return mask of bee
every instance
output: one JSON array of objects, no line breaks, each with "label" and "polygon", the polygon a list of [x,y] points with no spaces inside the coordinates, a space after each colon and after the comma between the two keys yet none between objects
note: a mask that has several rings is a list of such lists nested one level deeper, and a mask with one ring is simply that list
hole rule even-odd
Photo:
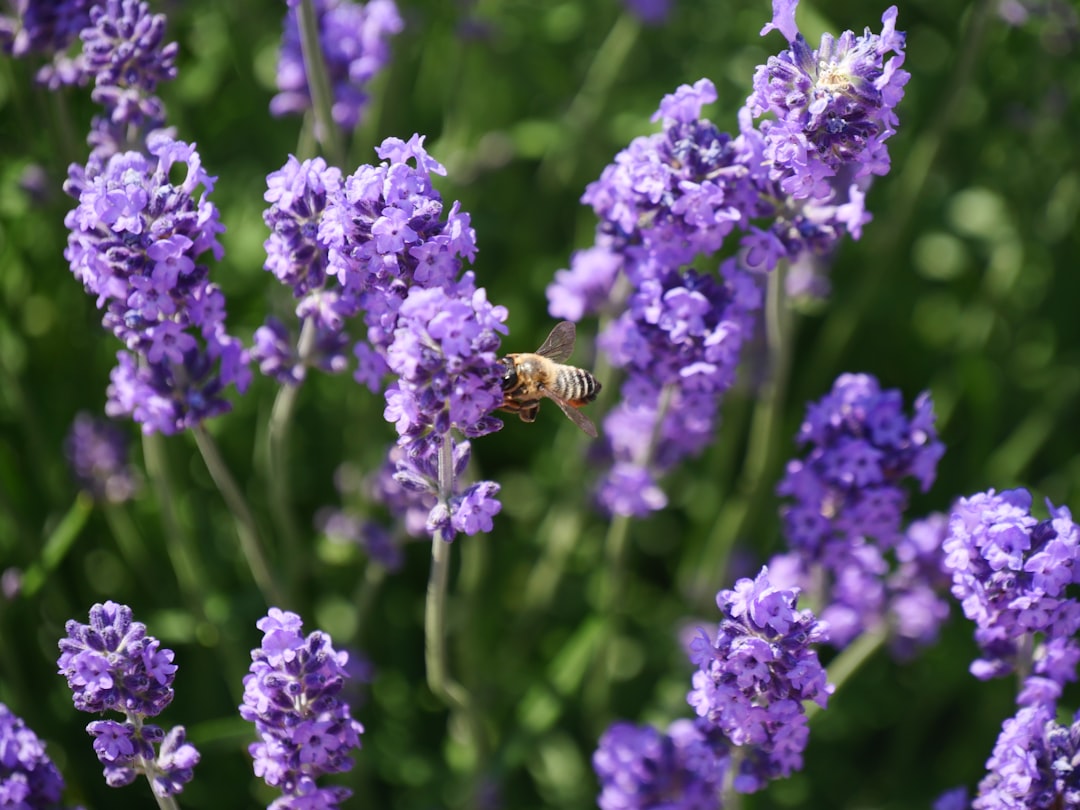
[{"label": "bee", "polygon": [[597,438],[597,431],[592,421],[577,409],[594,400],[601,389],[601,383],[590,373],[580,368],[563,364],[572,353],[576,336],[575,323],[563,321],[555,325],[548,337],[535,353],[522,353],[510,354],[501,359],[504,369],[501,385],[505,397],[500,409],[518,413],[521,420],[530,423],[535,421],[541,401],[545,397],[555,402],[571,421],[591,437]]}]

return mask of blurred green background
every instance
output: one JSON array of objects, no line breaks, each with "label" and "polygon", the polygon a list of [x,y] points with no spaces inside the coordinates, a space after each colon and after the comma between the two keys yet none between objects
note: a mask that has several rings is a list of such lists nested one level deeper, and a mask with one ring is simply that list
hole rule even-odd
[{"label": "blurred green background", "polygon": [[[373,587],[360,551],[322,538],[313,525],[317,509],[341,504],[332,480],[339,463],[374,470],[394,437],[379,400],[347,377],[311,377],[300,393],[292,444],[293,488],[308,564],[287,608],[373,660],[377,675],[356,715],[368,727],[354,772],[334,780],[357,791],[347,806],[404,809],[479,807],[478,790],[505,808],[593,808],[597,791],[589,760],[599,735],[615,717],[662,724],[691,712],[685,701],[690,669],[676,637],[683,625],[713,619],[715,592],[758,567],[780,544],[774,488],[807,400],[822,397],[840,372],[865,370],[906,397],[931,389],[947,451],[932,492],[913,498],[913,518],[984,488],[1023,485],[1059,504],[1080,506],[1080,335],[1078,101],[1080,82],[1075,7],[1012,29],[995,14],[995,3],[920,0],[900,5],[898,28],[907,31],[909,82],[892,148],[893,172],[877,181],[867,200],[875,219],[836,258],[829,301],[799,315],[791,379],[768,457],[745,458],[761,358],[751,351],[713,446],[664,480],[669,508],[631,526],[616,630],[601,631],[607,521],[590,508],[587,439],[554,411],[474,442],[474,474],[501,482],[503,507],[492,533],[455,542],[449,620],[451,667],[479,704],[491,748],[477,764],[460,725],[427,690],[423,654],[423,608],[430,549],[424,542],[409,545],[405,569]],[[551,326],[544,289],[575,248],[590,245],[596,218],[577,199],[631,137],[654,131],[649,119],[663,94],[705,76],[716,83],[721,100],[706,113],[731,131],[756,66],[781,47],[779,35],[757,36],[771,14],[769,2],[675,0],[667,23],[643,28],[613,0],[466,2],[399,0],[407,30],[393,41],[394,61],[375,83],[369,118],[352,139],[347,173],[375,158],[372,147],[385,137],[425,133],[429,151],[450,170],[437,184],[446,201],[460,200],[478,234],[477,282],[510,311],[507,351],[532,350]],[[232,522],[189,436],[164,440],[176,509],[194,550],[193,584],[180,587],[153,487],[125,508],[94,509],[73,546],[33,593],[0,604],[0,698],[43,737],[68,783],[68,800],[101,809],[151,806],[145,781],[120,791],[107,788],[65,684],[55,672],[56,639],[97,600],[126,602],[177,657],[176,699],[159,721],[184,725],[203,755],[182,807],[264,807],[276,794],[253,777],[246,747],[254,733],[234,712],[265,605],[242,562]],[[63,259],[66,165],[85,158],[84,134],[94,111],[85,90],[51,94],[31,84],[34,65],[0,59],[0,568],[40,566],[43,545],[77,500],[60,448],[77,410],[101,413],[117,345]],[[979,683],[966,672],[975,647],[956,606],[940,644],[903,666],[879,651],[814,719],[804,771],[745,801],[748,807],[917,808],[954,784],[975,785],[1012,700],[1014,683]],[[297,150],[302,121],[268,117],[284,3],[190,1],[157,3],[180,50],[178,79],[159,90],[180,138],[197,142],[225,226],[225,259],[211,271],[228,296],[230,330],[247,341],[267,312],[288,313],[287,293],[262,267],[264,177]],[[260,376],[231,413],[209,424],[271,537],[263,447],[274,386]],[[797,19],[813,45],[824,31],[879,29],[882,7],[852,0],[803,1]],[[40,201],[21,190],[20,179],[33,163],[47,172],[49,193]],[[117,541],[125,532],[137,537],[148,563],[140,569]],[[595,323],[581,324],[576,362],[589,363]],[[607,379],[594,419],[614,402],[616,381]],[[284,574],[297,565],[273,545],[273,565]],[[144,467],[138,432],[128,423],[134,462]]]}]

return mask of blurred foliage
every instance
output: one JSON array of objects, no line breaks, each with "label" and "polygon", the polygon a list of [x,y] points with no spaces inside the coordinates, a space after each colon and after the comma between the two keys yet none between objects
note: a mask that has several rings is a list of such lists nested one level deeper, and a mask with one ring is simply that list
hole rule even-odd
[{"label": "blurred foliage", "polygon": [[[552,410],[531,426],[515,422],[474,444],[477,473],[501,482],[504,507],[491,534],[455,542],[449,627],[453,670],[478,701],[491,747],[477,773],[461,727],[427,689],[423,655],[423,604],[430,550],[423,542],[409,546],[405,568],[373,589],[360,553],[318,536],[313,516],[338,500],[332,477],[341,462],[372,471],[394,436],[378,399],[347,378],[312,378],[300,394],[291,451],[295,508],[305,528],[302,562],[273,547],[275,568],[300,575],[287,608],[373,660],[378,675],[357,715],[368,727],[355,771],[340,780],[357,790],[349,805],[394,808],[478,807],[477,792],[495,794],[506,809],[595,807],[596,786],[589,760],[598,736],[614,717],[662,723],[691,712],[684,702],[690,672],[677,636],[683,625],[712,620],[714,592],[755,569],[780,544],[774,489],[807,400],[821,397],[841,371],[867,371],[911,397],[930,388],[947,450],[933,491],[914,500],[913,516],[948,508],[951,499],[990,487],[1026,486],[1060,504],[1080,506],[1080,438],[1074,429],[1080,380],[1078,243],[1080,76],[1076,31],[1036,16],[1023,29],[1005,26],[989,1],[915,0],[899,6],[911,77],[891,147],[894,171],[874,185],[867,203],[875,219],[835,257],[830,300],[800,317],[791,381],[768,458],[745,459],[761,358],[749,353],[744,381],[728,398],[716,443],[664,481],[670,507],[630,526],[616,637],[600,641],[608,522],[590,509],[587,440]],[[677,1],[666,25],[642,28],[613,0],[400,0],[408,29],[393,42],[394,63],[376,83],[370,116],[352,139],[347,172],[375,159],[372,147],[385,137],[426,133],[428,150],[450,169],[439,190],[470,213],[479,238],[478,283],[511,312],[506,350],[529,351],[550,328],[544,289],[574,249],[591,243],[595,219],[577,198],[631,137],[653,131],[649,119],[663,94],[707,75],[720,91],[709,117],[731,130],[756,67],[780,46],[780,37],[759,38],[769,3]],[[153,486],[130,506],[93,510],[73,546],[33,595],[0,604],[0,696],[41,735],[69,784],[68,800],[99,808],[148,807],[146,785],[109,790],[54,662],[65,619],[85,620],[91,602],[124,601],[177,656],[176,699],[160,720],[185,725],[204,757],[180,804],[189,808],[258,806],[274,797],[253,775],[246,750],[253,733],[235,712],[264,604],[242,563],[234,528],[189,436],[162,441],[185,550],[169,546]],[[66,165],[86,158],[83,138],[93,111],[84,89],[53,95],[32,85],[33,64],[0,60],[0,567],[31,568],[76,498],[60,448],[77,410],[100,412],[117,345],[63,260]],[[966,671],[975,645],[956,609],[939,645],[903,666],[878,652],[815,718],[804,771],[745,801],[748,807],[923,807],[948,786],[977,783],[1003,718],[1012,712],[1012,684],[976,682]],[[247,340],[268,311],[288,312],[287,292],[262,270],[264,178],[304,141],[301,120],[268,117],[284,3],[158,2],[181,49],[178,80],[160,90],[180,138],[197,142],[225,225],[225,258],[211,273],[228,295],[230,330]],[[263,446],[274,385],[259,377],[232,412],[209,425],[271,536]],[[880,29],[881,8],[852,0],[803,0],[798,21],[812,44],[823,31]],[[592,324],[582,325],[576,361],[590,363]],[[22,187],[32,169],[48,177],[40,196]],[[747,490],[747,461],[761,468],[761,486]],[[141,567],[124,550],[125,535],[146,555]],[[193,569],[189,584],[174,571],[187,552]],[[137,429],[128,424],[138,465],[143,465]]]}]

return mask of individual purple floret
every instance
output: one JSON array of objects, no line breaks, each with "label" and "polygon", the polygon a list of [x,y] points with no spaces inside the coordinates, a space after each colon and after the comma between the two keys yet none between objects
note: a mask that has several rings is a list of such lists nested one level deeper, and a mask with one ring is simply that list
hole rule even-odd
[{"label": "individual purple floret", "polygon": [[76,417],[65,440],[64,451],[76,482],[80,489],[98,501],[116,504],[124,502],[132,497],[137,487],[136,475],[128,460],[127,440],[123,432],[112,422],[102,419],[97,419],[81,411]]},{"label": "individual purple floret", "polygon": [[719,592],[716,600],[722,616],[714,641],[702,631],[692,644],[691,660],[697,667],[687,699],[698,715],[725,734],[733,746],[746,746],[748,755],[755,761],[752,772],[741,772],[735,788],[742,792],[754,792],[772,778],[786,776],[802,767],[802,755],[809,733],[803,701],[812,700],[824,709],[833,690],[812,646],[828,640],[828,626],[816,619],[811,611],[796,609],[798,590],[772,587],[767,567],[753,580],[740,578],[734,589]]},{"label": "individual purple floret", "polygon": [[1080,648],[1074,637],[1080,627],[1080,604],[1066,590],[1080,579],[1080,535],[1067,507],[1055,507],[1047,500],[1050,517],[1041,521],[1031,515],[1031,494],[1022,488],[998,493],[991,489],[959,500],[953,508],[944,545],[946,569],[952,573],[952,593],[960,602],[965,615],[976,624],[975,638],[983,656],[971,665],[971,673],[984,680],[1017,670],[1022,673],[1032,671],[1059,684],[1075,680]]},{"label": "individual purple floret", "polygon": [[176,75],[175,61],[179,48],[175,42],[164,44],[165,15],[151,13],[148,4],[139,0],[105,0],[94,5],[90,13],[90,23],[80,34],[83,44],[83,52],[77,63],[86,80],[93,82],[92,100],[104,107],[111,122],[118,125],[152,128],[161,124],[165,117],[163,102],[154,95],[159,83],[172,80]]},{"label": "individual purple floret", "polygon": [[726,740],[703,721],[680,719],[673,722],[665,734],[650,726],[639,726],[626,722],[615,722],[601,737],[592,761],[601,787],[598,803],[599,810],[720,810],[725,772],[731,764]]},{"label": "individual purple floret", "polygon": [[270,806],[276,810],[311,808],[334,809],[353,793],[345,787],[319,787],[315,781],[322,775],[349,771],[354,765],[350,753],[361,746],[362,725],[351,717],[349,706],[339,697],[347,678],[348,653],[333,650],[330,637],[318,630],[304,638],[301,618],[296,614],[273,608],[255,624],[264,634],[261,647],[253,650],[250,672],[244,679],[244,703],[239,707],[242,718],[254,723],[261,741],[249,746],[255,773],[284,794]]},{"label": "individual purple floret", "polygon": [[893,5],[882,15],[882,34],[871,34],[868,28],[861,37],[847,30],[837,39],[826,32],[817,51],[812,51],[794,23],[796,2],[775,2],[776,16],[762,33],[776,28],[788,39],[791,49],[771,58],[757,70],[747,106],[756,119],[770,113],[773,117],[759,125],[764,138],[764,159],[771,177],[784,194],[796,199],[830,197],[833,187],[828,181],[843,167],[856,167],[853,179],[872,174],[882,175],[889,171],[889,157],[885,142],[895,131],[897,120],[894,109],[901,99],[909,74],[903,70],[905,35],[895,29],[897,10]]},{"label": "individual purple floret", "polygon": [[107,783],[114,787],[130,784],[140,772],[149,779],[156,796],[176,795],[192,777],[200,754],[185,738],[184,728],[179,726],[166,733],[161,727],[144,721],[161,713],[173,699],[173,680],[177,667],[173,664],[174,652],[161,647],[157,639],[147,634],[145,624],[134,621],[130,607],[111,602],[91,606],[88,625],[69,620],[66,625],[67,637],[60,640],[59,672],[66,677],[77,710],[98,714],[113,710],[124,715],[124,721],[98,720],[90,723],[86,729],[94,739],[94,749],[104,768]]},{"label": "individual purple floret", "polygon": [[[390,60],[389,39],[403,29],[404,25],[393,0],[371,0],[363,5],[345,0],[315,0],[314,4],[318,25],[319,40],[333,96],[332,115],[335,123],[344,130],[352,130],[361,122],[369,100],[365,87]],[[312,104],[297,16],[299,3],[291,4],[284,22],[284,31],[277,72],[278,94],[271,100],[270,111],[274,116],[302,113],[311,108]]]},{"label": "individual purple floret", "polygon": [[61,796],[64,789],[64,780],[46,752],[44,744],[30,728],[4,704],[0,702],[0,807],[21,810],[59,810]]},{"label": "individual purple floret", "polygon": [[231,408],[222,391],[231,384],[244,391],[250,379],[247,353],[238,340],[225,331],[224,295],[208,278],[209,270],[201,261],[207,250],[218,260],[223,252],[217,237],[222,230],[216,207],[206,198],[216,179],[207,175],[193,146],[167,137],[154,137],[149,144],[150,156],[134,151],[115,155],[78,195],[79,205],[64,218],[70,232],[65,253],[73,272],[104,311],[103,322],[128,348],[118,354],[118,366],[112,373],[106,412],[113,416],[130,414],[146,432],[176,433]]}]

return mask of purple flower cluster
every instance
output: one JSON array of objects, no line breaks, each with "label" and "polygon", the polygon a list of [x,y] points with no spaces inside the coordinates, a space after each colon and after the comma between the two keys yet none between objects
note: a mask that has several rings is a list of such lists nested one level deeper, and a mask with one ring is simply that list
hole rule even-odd
[{"label": "purple flower cluster", "polygon": [[291,155],[284,167],[267,176],[267,190],[263,198],[271,205],[262,215],[271,232],[264,244],[267,256],[264,267],[291,290],[298,302],[295,315],[307,325],[309,336],[299,343],[282,322],[271,316],[255,333],[251,354],[263,373],[283,384],[298,385],[306,376],[307,367],[313,366],[331,373],[343,372],[347,366],[348,335],[343,331],[343,319],[352,309],[342,312],[336,285],[327,286],[328,250],[318,239],[319,223],[329,201],[341,192],[341,171],[328,166],[322,158],[300,161]]},{"label": "purple flower cluster", "polygon": [[761,299],[755,282],[728,262],[722,269],[722,280],[692,270],[680,271],[658,269],[635,276],[636,286],[625,312],[599,337],[598,344],[627,375],[621,391],[622,401],[604,418],[605,439],[615,465],[601,481],[597,499],[608,513],[641,516],[666,504],[655,478],[685,458],[703,450],[715,429],[721,397],[733,384],[741,347],[752,331],[753,315]]},{"label": "purple flower cluster", "polygon": [[64,451],[78,487],[96,500],[111,503],[121,503],[131,498],[137,489],[136,473],[128,461],[127,441],[122,431],[112,422],[95,418],[81,411],[76,417],[65,440]]},{"label": "purple flower cluster", "polygon": [[194,146],[157,135],[148,141],[150,156],[137,152],[115,154],[78,194],[78,205],[64,219],[70,231],[65,255],[73,272],[104,311],[103,325],[123,341],[128,351],[119,351],[106,409],[111,416],[130,415],[148,432],[175,433],[230,409],[222,390],[231,383],[243,392],[250,379],[247,353],[238,340],[225,331],[224,295],[208,278],[209,270],[199,259],[208,251],[219,260],[223,252],[216,236],[222,231],[216,207],[206,198],[216,180],[205,172]]},{"label": "purple flower cluster", "polygon": [[6,705],[0,702],[0,808],[11,808],[15,810],[48,810],[59,807],[64,785],[62,776],[46,753],[44,744],[22,719],[12,713]]},{"label": "purple flower cluster", "polygon": [[901,67],[904,61],[905,34],[896,31],[897,8],[893,5],[882,15],[882,34],[844,32],[838,40],[826,32],[818,49],[812,51],[795,24],[794,15],[798,0],[774,1],[774,19],[762,30],[762,35],[776,28],[790,43],[790,49],[770,59],[756,71],[753,91],[746,104],[755,119],[770,113],[774,118],[762,122],[763,156],[771,179],[785,195],[797,200],[830,197],[834,191],[831,181],[854,167],[853,181],[872,174],[887,174],[890,163],[885,141],[894,133],[898,122],[894,109],[903,96],[903,89],[910,76]]},{"label": "purple flower cluster", "polygon": [[[811,404],[797,436],[798,443],[808,449],[804,458],[791,460],[777,490],[780,495],[791,500],[781,510],[785,532],[800,573],[796,580],[805,585],[825,575],[822,617],[830,623],[832,643],[842,648],[866,629],[882,622],[893,607],[910,611],[913,607],[892,601],[892,595],[909,597],[918,579],[906,584],[907,578],[899,571],[889,585],[890,565],[886,556],[890,551],[916,565],[912,574],[937,568],[936,543],[920,544],[923,534],[906,537],[901,528],[909,497],[901,479],[914,476],[925,492],[933,482],[944,446],[937,438],[932,403],[927,392],[916,398],[914,416],[909,419],[903,412],[903,397],[898,390],[883,390],[871,375],[843,374],[821,401]],[[937,616],[944,610],[932,592],[918,589],[929,601],[924,608]]]},{"label": "purple flower cluster", "polygon": [[736,746],[746,746],[748,755],[734,782],[738,792],[752,792],[764,786],[769,779],[788,775],[802,766],[802,755],[809,733],[803,701],[810,700],[824,708],[833,690],[812,646],[828,640],[828,626],[815,618],[811,611],[796,609],[798,589],[777,588],[771,584],[767,567],[753,580],[745,578],[736,582],[735,589],[718,592],[717,600],[722,616],[714,641],[703,632],[691,643],[691,659],[697,667],[687,699],[698,715],[721,732]]},{"label": "purple flower cluster", "polygon": [[665,733],[650,726],[639,726],[625,722],[616,722],[604,733],[593,756],[593,766],[601,785],[598,807],[603,810],[720,810],[724,774],[730,765],[726,740],[702,720],[694,721],[680,719],[673,722]]},{"label": "purple flower cluster", "polygon": [[[345,0],[315,0],[314,4],[318,25],[319,40],[333,95],[332,118],[341,129],[352,130],[361,122],[369,100],[365,87],[390,60],[389,40],[403,29],[404,25],[393,0],[371,0],[363,5]],[[312,104],[298,21],[299,3],[289,3],[290,7],[285,18],[283,37],[277,71],[278,94],[271,100],[270,111],[274,116],[302,113],[311,108]]]},{"label": "purple flower cluster", "polygon": [[92,0],[19,0],[15,5],[16,15],[0,15],[0,53],[20,58],[36,55],[51,57],[53,61],[39,70],[36,80],[53,88],[78,81],[81,74],[73,60],[67,57],[65,52],[78,37],[80,31],[89,23]]},{"label": "purple flower cluster", "polygon": [[111,602],[91,606],[88,625],[69,620],[66,625],[67,637],[60,640],[59,672],[66,677],[77,710],[99,714],[109,710],[124,714],[124,721],[98,720],[90,723],[86,729],[94,739],[94,749],[104,768],[106,782],[113,788],[129,784],[141,773],[147,775],[156,796],[175,796],[191,778],[199,757],[198,751],[186,741],[183,727],[178,726],[167,733],[159,726],[145,722],[146,718],[155,717],[172,701],[174,676],[177,668],[173,663],[173,651],[162,648],[157,638],[147,635],[145,624],[133,621],[131,608]]},{"label": "purple flower cluster", "polygon": [[1067,590],[1080,580],[1080,533],[1067,507],[1055,507],[1048,501],[1049,518],[1040,521],[1031,514],[1032,497],[1026,489],[989,491],[960,499],[953,507],[944,546],[946,569],[952,573],[952,593],[960,602],[965,615],[976,623],[975,638],[983,656],[971,665],[971,673],[984,680],[1014,671],[1033,672],[1059,684],[1076,680],[1080,646],[1074,636],[1080,628],[1080,604]]},{"label": "purple flower cluster", "polygon": [[1074,808],[1080,803],[1080,712],[1074,715],[1072,723],[1068,726],[1058,723],[1056,717],[1056,700],[1060,693],[1060,688],[1039,678],[1028,678],[1019,700],[1019,707],[1015,715],[1006,719],[987,764],[987,774],[980,782],[976,796],[970,806],[974,810],[1010,810],[1014,808]]},{"label": "purple flower cluster", "polygon": [[239,714],[255,725],[261,741],[250,745],[255,774],[284,794],[269,806],[274,810],[302,810],[315,807],[333,810],[352,793],[345,787],[319,787],[315,781],[324,774],[345,772],[352,768],[351,751],[359,748],[363,726],[351,717],[349,706],[339,697],[347,678],[348,653],[333,650],[329,636],[319,631],[302,636],[302,621],[297,614],[273,608],[255,624],[264,634],[261,648],[253,650],[250,672],[244,679],[244,697]]}]

